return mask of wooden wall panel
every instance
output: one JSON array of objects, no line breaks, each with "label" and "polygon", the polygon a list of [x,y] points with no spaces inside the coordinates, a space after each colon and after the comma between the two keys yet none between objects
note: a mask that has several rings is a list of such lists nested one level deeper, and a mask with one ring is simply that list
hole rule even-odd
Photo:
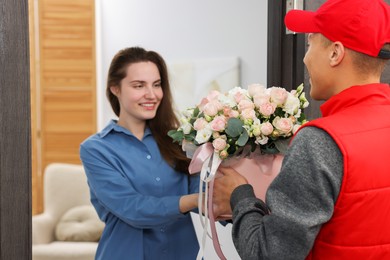
[{"label": "wooden wall panel", "polygon": [[38,140],[38,162],[41,167],[36,174],[39,180],[33,194],[38,197],[38,201],[34,208],[34,213],[42,212],[42,190],[39,186],[39,181],[42,187],[43,174],[45,167],[52,162],[81,163],[79,157],[79,144],[90,135],[96,132],[96,70],[95,47],[95,15],[94,0],[36,0],[38,4],[38,32],[39,44],[38,51],[39,69],[38,74],[39,80],[38,93],[39,107],[37,111],[39,126],[35,136]]}]

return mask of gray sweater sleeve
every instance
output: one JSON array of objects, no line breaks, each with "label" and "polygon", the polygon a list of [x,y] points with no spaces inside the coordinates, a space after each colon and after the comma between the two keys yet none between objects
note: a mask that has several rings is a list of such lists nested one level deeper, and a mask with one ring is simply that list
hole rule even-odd
[{"label": "gray sweater sleeve", "polygon": [[[256,198],[251,185],[242,185],[235,189],[231,197],[231,204],[233,211],[233,224],[232,233],[234,245],[243,260],[256,259],[270,259],[274,260],[283,259],[292,259],[296,260],[303,259],[307,256],[322,225],[331,218],[340,189],[343,172],[343,160],[342,155],[336,143],[325,131],[314,127],[304,127],[294,138],[282,163],[282,169],[269,188],[266,195],[266,205],[260,200]],[[268,212],[267,205],[271,213]]]}]

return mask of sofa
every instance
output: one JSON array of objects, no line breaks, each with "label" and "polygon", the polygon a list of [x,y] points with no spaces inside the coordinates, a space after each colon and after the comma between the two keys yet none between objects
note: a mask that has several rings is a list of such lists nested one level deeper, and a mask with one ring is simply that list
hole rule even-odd
[{"label": "sofa", "polygon": [[44,175],[44,186],[43,201],[44,209],[42,213],[32,217],[32,260],[94,260],[99,239],[104,228],[104,224],[98,217],[93,207],[90,202],[89,190],[85,173],[82,165],[59,163],[52,163],[45,168]]}]

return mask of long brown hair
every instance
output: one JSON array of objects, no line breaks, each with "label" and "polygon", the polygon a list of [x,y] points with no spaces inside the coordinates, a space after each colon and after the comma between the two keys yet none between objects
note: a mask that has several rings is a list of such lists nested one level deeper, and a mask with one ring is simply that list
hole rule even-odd
[{"label": "long brown hair", "polygon": [[108,99],[115,114],[119,117],[120,111],[120,105],[117,97],[110,91],[110,87],[115,86],[120,87],[121,80],[126,77],[126,71],[129,65],[135,63],[148,61],[154,63],[157,67],[159,71],[161,79],[161,84],[164,96],[157,110],[156,115],[153,119],[148,120],[147,123],[158,145],[163,158],[173,167],[178,171],[188,173],[189,159],[185,156],[180,147],[169,138],[167,134],[169,130],[176,129],[179,123],[174,111],[172,104],[173,101],[169,83],[167,66],[163,58],[156,52],[152,51],[148,51],[140,47],[131,47],[120,50],[114,57],[110,65],[107,79],[106,94]]}]

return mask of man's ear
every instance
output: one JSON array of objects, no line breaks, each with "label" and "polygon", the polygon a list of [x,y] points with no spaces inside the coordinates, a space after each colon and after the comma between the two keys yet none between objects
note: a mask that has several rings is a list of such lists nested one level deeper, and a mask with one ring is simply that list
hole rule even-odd
[{"label": "man's ear", "polygon": [[117,86],[110,86],[110,90],[113,95],[117,96],[120,91],[120,88]]},{"label": "man's ear", "polygon": [[332,66],[336,66],[340,64],[344,58],[345,54],[345,49],[344,45],[340,42],[336,41],[331,44],[329,48],[330,48],[330,53],[329,58],[331,67]]}]

